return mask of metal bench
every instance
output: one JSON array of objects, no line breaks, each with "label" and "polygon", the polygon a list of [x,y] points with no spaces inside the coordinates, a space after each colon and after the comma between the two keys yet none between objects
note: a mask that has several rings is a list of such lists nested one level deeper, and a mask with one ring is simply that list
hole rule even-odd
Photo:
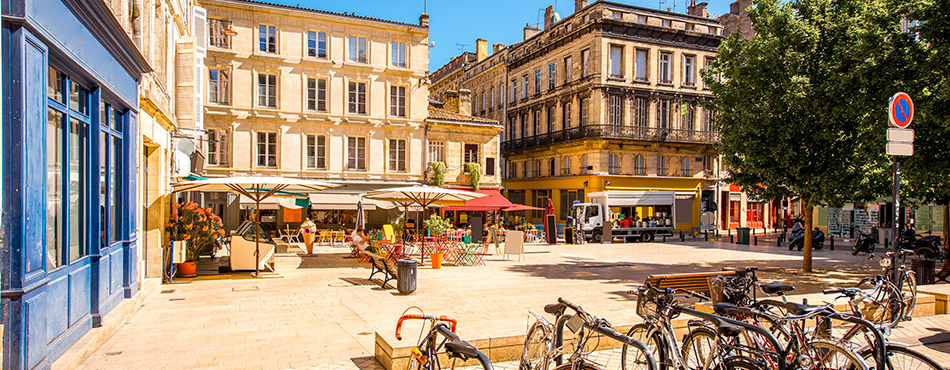
[{"label": "metal bench", "polygon": [[371,274],[369,278],[370,282],[376,273],[382,273],[384,278],[381,282],[380,286],[384,289],[386,289],[386,283],[397,278],[396,270],[390,259],[368,251],[361,252],[368,258],[371,265]]},{"label": "metal bench", "polygon": [[658,288],[679,288],[709,295],[710,291],[708,279],[720,276],[726,276],[735,275],[736,271],[721,271],[717,272],[686,273],[678,274],[673,274],[651,275],[646,278],[645,283],[649,283]]}]

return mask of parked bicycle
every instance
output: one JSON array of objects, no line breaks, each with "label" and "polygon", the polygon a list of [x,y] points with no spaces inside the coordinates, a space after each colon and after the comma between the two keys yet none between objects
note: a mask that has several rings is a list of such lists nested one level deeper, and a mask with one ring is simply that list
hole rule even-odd
[{"label": "parked bicycle", "polygon": [[395,335],[397,340],[402,340],[401,331],[403,322],[407,320],[425,320],[429,325],[429,331],[423,336],[422,332],[427,327],[423,324],[417,345],[411,349],[411,357],[408,370],[442,370],[438,355],[443,349],[451,361],[450,369],[455,369],[456,360],[460,359],[464,362],[470,359],[477,359],[484,370],[493,370],[493,366],[487,357],[475,347],[459,338],[455,333],[457,325],[457,320],[446,316],[433,316],[421,314],[403,314],[397,322]]},{"label": "parked bicycle", "polygon": [[861,280],[856,286],[860,286],[866,283],[873,283],[871,294],[875,299],[865,301],[864,311],[871,313],[864,315],[867,319],[877,324],[883,324],[892,328],[897,326],[900,322],[909,320],[916,306],[917,290],[916,274],[906,266],[906,256],[914,254],[913,250],[901,249],[897,256],[901,259],[901,263],[898,267],[897,281],[893,281],[891,270],[894,252],[886,252],[881,258],[869,253],[868,260],[878,258],[882,273],[873,277],[868,277]]}]

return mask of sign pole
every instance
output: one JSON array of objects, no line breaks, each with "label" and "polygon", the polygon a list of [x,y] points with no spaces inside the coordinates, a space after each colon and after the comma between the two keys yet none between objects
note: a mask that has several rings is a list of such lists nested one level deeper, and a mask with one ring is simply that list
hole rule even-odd
[{"label": "sign pole", "polygon": [[893,180],[892,195],[894,207],[894,222],[893,226],[895,230],[895,235],[893,245],[893,253],[891,257],[891,267],[892,281],[896,282],[899,277],[897,265],[898,258],[901,247],[899,241],[904,229],[904,221],[901,210],[900,191],[900,161],[898,156],[893,156]]},{"label": "sign pole", "polygon": [[912,156],[914,151],[914,131],[909,128],[913,120],[915,110],[913,101],[909,95],[903,92],[898,92],[890,98],[888,105],[888,116],[889,122],[893,127],[887,129],[887,139],[886,152],[893,157],[893,186],[892,195],[894,207],[894,222],[893,226],[895,233],[893,251],[891,259],[891,272],[892,282],[897,283],[899,278],[897,261],[901,247],[899,242],[905,227],[900,195],[900,179],[901,175],[900,164],[900,157]]}]

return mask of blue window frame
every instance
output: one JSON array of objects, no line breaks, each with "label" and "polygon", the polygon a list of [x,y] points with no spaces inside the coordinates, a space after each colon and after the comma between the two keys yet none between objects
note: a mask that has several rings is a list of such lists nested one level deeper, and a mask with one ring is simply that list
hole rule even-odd
[{"label": "blue window frame", "polygon": [[121,110],[108,103],[103,101],[100,106],[101,113],[100,128],[100,167],[99,171],[100,179],[100,248],[106,248],[117,242],[122,240],[122,218],[118,208],[119,204],[122,204],[122,186],[121,175],[123,170],[122,151],[122,128],[124,127],[126,114]]}]

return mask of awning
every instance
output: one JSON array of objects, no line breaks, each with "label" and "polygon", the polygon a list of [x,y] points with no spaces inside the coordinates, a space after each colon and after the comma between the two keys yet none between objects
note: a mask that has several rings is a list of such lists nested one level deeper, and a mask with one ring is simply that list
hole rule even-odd
[{"label": "awning", "polygon": [[[357,210],[357,204],[360,200],[360,196],[355,194],[329,194],[324,193],[320,194],[310,194],[311,209],[316,210]],[[363,202],[364,211],[370,211],[377,209],[377,203],[369,199],[364,199]]]},{"label": "awning", "polygon": [[513,206],[515,205],[505,198],[496,189],[485,189],[476,191],[479,193],[488,195],[485,197],[468,200],[464,206],[449,206],[442,208],[447,211],[491,211],[502,210]]},{"label": "awning", "polygon": [[675,192],[671,191],[610,191],[606,192],[593,192],[588,195],[592,202],[603,202],[605,196],[608,200],[610,207],[625,206],[644,206],[673,205],[675,196]]}]

